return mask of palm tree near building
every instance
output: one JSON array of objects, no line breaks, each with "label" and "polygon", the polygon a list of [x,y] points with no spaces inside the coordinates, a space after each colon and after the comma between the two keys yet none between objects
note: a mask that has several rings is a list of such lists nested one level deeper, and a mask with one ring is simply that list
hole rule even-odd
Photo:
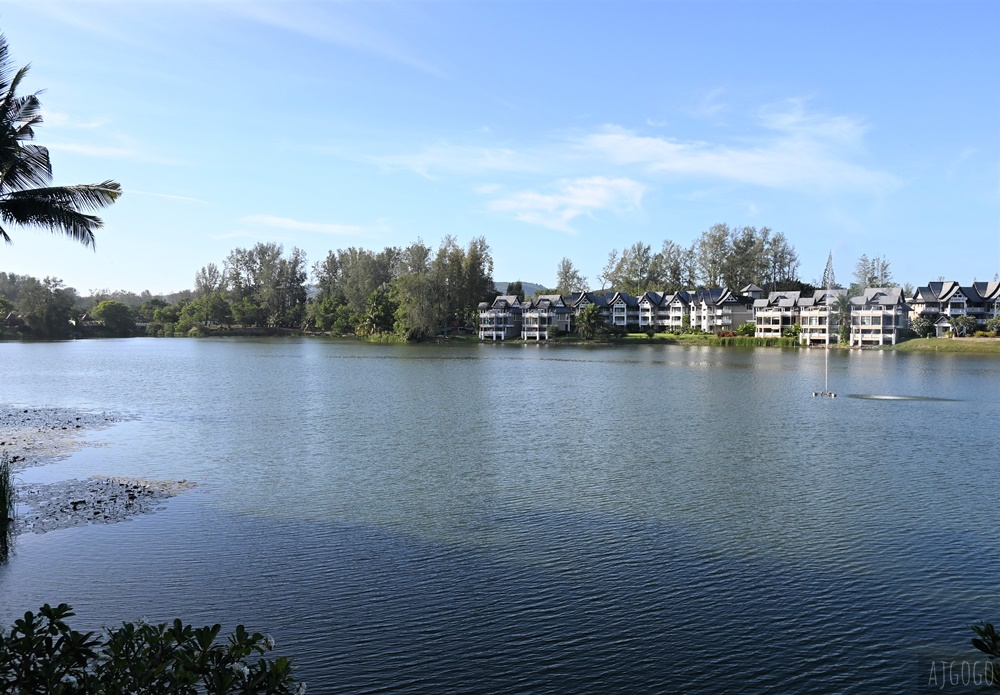
[{"label": "palm tree near building", "polygon": [[12,240],[8,230],[13,226],[34,227],[64,234],[86,246],[94,246],[94,230],[103,226],[101,219],[87,212],[109,206],[121,196],[121,185],[111,179],[101,183],[66,186],[52,186],[52,169],[47,148],[34,143],[34,129],[42,124],[41,106],[37,93],[20,96],[16,93],[28,71],[28,66],[15,69],[9,54],[6,38],[0,33],[0,237],[9,244]]},{"label": "palm tree near building", "polygon": [[850,338],[851,322],[851,307],[850,298],[845,295],[838,295],[835,300],[833,306],[833,313],[835,320],[839,327],[839,338],[840,342],[849,342]]}]

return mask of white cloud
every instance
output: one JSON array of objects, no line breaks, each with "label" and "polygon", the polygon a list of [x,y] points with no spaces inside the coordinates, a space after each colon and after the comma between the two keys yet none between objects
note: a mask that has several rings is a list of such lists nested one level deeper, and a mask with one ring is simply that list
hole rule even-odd
[{"label": "white cloud", "polygon": [[270,228],[338,235],[361,235],[384,232],[388,229],[385,225],[369,226],[349,225],[301,221],[290,218],[269,215],[255,214],[243,218],[243,222],[265,226]]},{"label": "white cloud", "polygon": [[832,117],[807,114],[799,101],[792,100],[780,106],[763,109],[760,114],[760,124],[766,131],[764,135],[732,143],[711,142],[643,136],[619,127],[609,126],[602,131],[579,138],[578,146],[581,152],[600,157],[620,166],[639,166],[649,172],[713,178],[777,189],[802,190],[865,190],[880,193],[895,189],[900,184],[895,176],[851,162],[846,155],[860,152],[867,126],[858,120],[840,116]]},{"label": "white cloud", "polygon": [[390,169],[408,169],[431,180],[442,173],[473,174],[491,172],[519,172],[540,171],[545,168],[537,155],[529,151],[518,151],[510,148],[469,146],[445,144],[426,146],[422,151],[410,154],[368,157],[368,161]]},{"label": "white cloud", "polygon": [[643,184],[627,178],[610,178],[598,176],[559,181],[553,192],[543,193],[532,191],[524,191],[505,198],[492,201],[488,206],[493,211],[511,214],[520,221],[568,233],[575,232],[569,224],[582,215],[591,216],[597,212],[607,210],[621,212],[639,208],[646,188]]}]

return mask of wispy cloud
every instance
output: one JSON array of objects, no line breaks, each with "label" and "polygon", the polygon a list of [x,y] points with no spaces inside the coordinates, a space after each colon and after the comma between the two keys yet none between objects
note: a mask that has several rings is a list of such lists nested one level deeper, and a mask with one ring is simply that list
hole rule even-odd
[{"label": "wispy cloud", "polygon": [[523,191],[508,197],[492,201],[488,206],[493,211],[510,214],[520,221],[568,233],[574,233],[571,223],[582,215],[592,216],[598,212],[607,210],[622,212],[639,208],[646,188],[643,184],[627,178],[608,178],[599,176],[558,181],[552,192]]},{"label": "wispy cloud", "polygon": [[71,153],[91,157],[137,161],[154,164],[178,164],[178,161],[150,154],[131,144],[111,145],[96,144],[47,142],[45,145],[50,151]]},{"label": "wispy cloud", "polygon": [[66,113],[43,110],[43,122],[47,127],[73,129],[90,129],[99,128],[110,123],[105,119],[99,119],[91,121],[77,121]]},{"label": "wispy cloud", "polygon": [[648,172],[712,178],[777,189],[834,191],[855,189],[883,193],[897,188],[899,183],[896,177],[851,161],[848,155],[862,153],[862,142],[868,126],[848,117],[829,117],[807,114],[798,102],[790,102],[783,108],[772,107],[761,111],[759,122],[765,133],[758,137],[730,143],[682,140],[645,136],[613,125],[579,139],[578,146],[582,152],[601,157],[619,166],[639,166]]},{"label": "wispy cloud", "polygon": [[[85,33],[133,46],[139,47],[143,45],[140,39],[126,31],[118,30],[112,22],[107,21],[107,12],[95,12],[93,7],[86,3],[71,3],[41,2],[36,1],[20,3],[33,11],[41,14],[52,20],[71,26]],[[125,6],[126,2],[120,5]]]},{"label": "wispy cloud", "polygon": [[367,157],[366,160],[388,169],[407,169],[429,179],[448,174],[480,174],[492,172],[522,172],[541,171],[545,169],[545,165],[538,154],[529,150],[517,150],[510,148],[499,147],[456,145],[442,143],[425,147],[419,151],[407,154]]},{"label": "wispy cloud", "polygon": [[242,218],[244,223],[260,225],[271,228],[298,231],[337,235],[369,235],[388,231],[388,227],[384,225],[369,226],[349,225],[303,221],[277,216],[260,214],[256,214]]},{"label": "wispy cloud", "polygon": [[720,87],[708,91],[693,111],[693,115],[698,118],[705,119],[716,119],[729,107],[722,99],[726,92],[724,88]]},{"label": "wispy cloud", "polygon": [[289,3],[233,2],[220,5],[224,9],[256,22],[321,41],[337,44],[346,48],[402,64],[435,77],[444,78],[449,77],[444,71],[419,58],[405,48],[403,40],[397,36],[388,36],[374,29],[366,23],[348,15],[351,5],[347,3]]},{"label": "wispy cloud", "polygon": [[132,189],[128,189],[123,192],[129,195],[138,195],[156,197],[171,200],[204,204],[204,200],[192,197],[179,195],[143,191]]}]

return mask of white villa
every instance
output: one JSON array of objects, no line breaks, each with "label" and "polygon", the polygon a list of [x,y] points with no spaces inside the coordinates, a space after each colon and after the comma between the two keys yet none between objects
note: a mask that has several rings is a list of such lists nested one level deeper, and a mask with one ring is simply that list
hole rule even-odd
[{"label": "white villa", "polygon": [[[822,345],[836,342],[840,332],[839,315],[846,315],[836,307],[848,296],[846,289],[815,290],[810,297],[799,291],[766,291],[755,285],[749,285],[738,292],[725,288],[686,290],[671,293],[650,291],[636,297],[624,292],[581,292],[566,296],[550,294],[519,302],[517,296],[503,295],[479,305],[479,337],[484,340],[543,340],[575,330],[578,313],[589,304],[597,304],[606,325],[636,332],[652,329],[658,332],[680,331],[688,327],[706,332],[730,332],[747,323],[754,324],[756,338],[778,338],[794,326],[799,326],[799,339],[802,345]],[[985,329],[987,321],[1000,315],[1000,282],[975,282],[964,288],[956,282],[933,282],[917,289],[909,300],[900,288],[868,288],[863,295],[849,299],[851,346],[896,344],[910,325],[911,318],[919,316],[931,318],[938,336],[951,332],[950,318],[957,315],[975,316],[979,329]]]}]

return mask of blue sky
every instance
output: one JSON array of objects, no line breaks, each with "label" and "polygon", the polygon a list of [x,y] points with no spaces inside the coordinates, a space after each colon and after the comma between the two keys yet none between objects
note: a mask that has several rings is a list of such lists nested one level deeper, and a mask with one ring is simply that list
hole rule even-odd
[{"label": "blue sky", "polygon": [[103,215],[96,253],[45,232],[11,229],[14,245],[0,248],[0,271],[59,277],[83,293],[100,288],[168,292],[191,287],[196,270],[210,262],[220,264],[232,248],[269,240],[304,249],[311,265],[335,248],[406,245],[419,237],[435,248],[446,233],[463,243],[484,235],[492,247],[496,279],[554,283],[557,262],[565,255],[593,282],[611,250],[642,241],[658,248],[665,238],[686,245],[714,224],[767,226],[786,235],[800,253],[802,279],[819,278],[832,248],[839,280],[847,282],[859,254],[888,256],[898,282],[991,280],[1000,267],[1000,5],[985,1],[641,2],[195,2],[7,0],[0,8],[0,22],[16,64],[33,64],[24,91],[43,90],[46,121],[36,139],[51,150],[56,184],[120,180],[126,195]]}]

